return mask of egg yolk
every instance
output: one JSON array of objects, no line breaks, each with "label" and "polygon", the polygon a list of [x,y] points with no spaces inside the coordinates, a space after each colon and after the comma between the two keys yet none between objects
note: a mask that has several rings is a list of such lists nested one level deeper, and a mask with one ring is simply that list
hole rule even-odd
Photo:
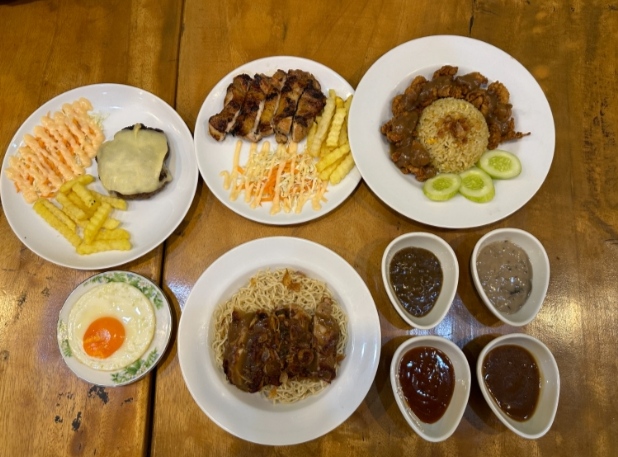
[{"label": "egg yolk", "polygon": [[83,344],[84,350],[89,356],[103,359],[107,358],[119,349],[123,343],[125,338],[125,329],[123,324],[117,319],[113,317],[101,317],[92,322],[86,331],[83,338]]}]

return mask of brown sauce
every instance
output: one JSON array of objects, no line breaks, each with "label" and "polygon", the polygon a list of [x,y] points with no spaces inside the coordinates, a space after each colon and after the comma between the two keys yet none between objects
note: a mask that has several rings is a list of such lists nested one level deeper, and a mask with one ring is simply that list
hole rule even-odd
[{"label": "brown sauce", "polygon": [[401,359],[398,375],[402,393],[407,403],[416,416],[422,421],[429,424],[437,422],[445,413],[453,396],[455,381],[454,369],[450,360],[442,351],[432,347],[417,347],[406,352]]},{"label": "brown sauce", "polygon": [[532,267],[526,252],[520,247],[507,240],[490,243],[479,252],[476,262],[479,278],[484,291],[491,303],[503,314],[512,314],[518,311],[526,302],[532,289]]},{"label": "brown sauce", "polygon": [[535,359],[529,351],[517,345],[507,345],[497,347],[488,352],[483,363],[483,380],[493,398],[504,413],[513,419],[519,421],[526,421],[532,416],[536,408],[540,393],[540,372]]},{"label": "brown sauce", "polygon": [[399,301],[406,311],[416,317],[421,317],[429,313],[438,299],[443,284],[443,272],[438,258],[430,251],[422,248],[410,247],[396,252],[389,265],[389,274],[390,282]]}]

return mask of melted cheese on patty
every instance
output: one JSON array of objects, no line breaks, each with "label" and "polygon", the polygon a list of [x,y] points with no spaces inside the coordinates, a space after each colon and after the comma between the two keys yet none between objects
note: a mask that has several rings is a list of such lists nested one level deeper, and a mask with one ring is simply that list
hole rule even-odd
[{"label": "melted cheese on patty", "polygon": [[[163,132],[145,128],[139,123],[129,129],[124,129],[116,133],[113,140],[103,143],[97,156],[99,176],[104,187],[111,192],[116,192],[126,196],[154,192],[172,179],[171,173],[165,168],[164,160],[168,152],[167,138]],[[162,181],[162,170],[166,170]]]}]

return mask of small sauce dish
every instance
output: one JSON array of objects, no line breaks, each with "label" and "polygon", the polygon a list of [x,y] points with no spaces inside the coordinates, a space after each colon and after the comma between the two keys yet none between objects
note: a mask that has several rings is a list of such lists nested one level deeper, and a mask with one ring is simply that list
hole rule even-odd
[{"label": "small sauce dish", "polygon": [[[448,243],[438,236],[424,232],[412,232],[397,237],[388,245],[383,254],[381,268],[383,283],[388,296],[393,306],[403,320],[413,327],[420,329],[431,329],[440,323],[449,310],[455,297],[459,276],[459,266],[455,253]],[[439,261],[443,276],[441,289],[434,305],[426,315],[416,316],[406,310],[397,296],[391,280],[390,271],[390,266],[394,256],[400,251],[407,248],[419,248],[427,250],[434,254]]]},{"label": "small sauce dish", "polygon": [[[523,438],[536,439],[545,435],[552,425],[557,411],[560,389],[560,377],[557,364],[550,350],[542,342],[531,336],[519,333],[500,336],[493,340],[484,347],[478,359],[476,373],[483,396],[493,412],[506,427]],[[514,420],[502,410],[490,392],[485,381],[483,368],[484,362],[489,352],[496,348],[510,345],[519,346],[527,351],[534,357],[540,376],[540,388],[538,400],[533,413],[527,420],[523,421]]]},{"label": "small sauce dish", "polygon": [[[442,337],[430,335],[426,336],[415,336],[403,342],[396,350],[390,365],[390,380],[396,402],[403,416],[413,430],[424,439],[431,442],[438,442],[446,440],[454,433],[462,418],[470,395],[471,377],[470,367],[465,356],[460,348],[452,342]],[[453,371],[454,387],[451,399],[442,416],[435,423],[427,423],[419,419],[406,400],[400,379],[400,371],[401,361],[407,353],[416,348],[435,348],[447,356],[451,363]]]},{"label": "small sauce dish", "polygon": [[[519,229],[511,228],[503,228],[494,230],[484,235],[475,245],[470,262],[470,268],[474,284],[483,302],[492,313],[504,323],[518,327],[528,324],[535,318],[542,306],[548,289],[550,274],[550,263],[546,252],[540,241],[529,233]],[[528,297],[519,310],[511,314],[502,313],[492,302],[483,288],[477,265],[477,260],[482,250],[493,242],[508,241],[522,249],[526,253],[532,269],[531,289]]]}]

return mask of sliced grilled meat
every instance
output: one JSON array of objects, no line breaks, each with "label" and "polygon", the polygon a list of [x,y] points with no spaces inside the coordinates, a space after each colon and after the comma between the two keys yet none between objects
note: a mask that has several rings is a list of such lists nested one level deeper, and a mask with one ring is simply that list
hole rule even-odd
[{"label": "sliced grilled meat", "polygon": [[262,89],[265,94],[265,101],[256,134],[260,138],[268,136],[274,133],[272,122],[273,117],[277,109],[280,98],[280,94],[288,74],[282,70],[277,70],[272,77],[261,75],[261,81],[260,81]]},{"label": "sliced grilled meat", "polygon": [[324,107],[326,103],[326,96],[322,93],[320,85],[315,78],[311,75],[310,83],[305,89],[298,103],[296,111],[294,115],[291,133],[291,141],[298,142],[306,137],[313,122]]},{"label": "sliced grilled meat", "polygon": [[245,385],[244,376],[244,371],[246,363],[246,347],[251,324],[255,318],[255,312],[246,313],[235,309],[232,314],[232,320],[228,329],[227,340],[224,352],[223,367],[224,372],[227,378],[230,382],[243,390],[241,386]]},{"label": "sliced grilled meat", "polygon": [[291,130],[294,117],[297,108],[298,102],[307,86],[309,73],[299,70],[290,70],[281,92],[279,103],[272,122],[275,134],[276,141],[279,143],[286,143]]},{"label": "sliced grilled meat", "polygon": [[304,377],[309,377],[311,374],[310,368],[315,358],[315,353],[312,346],[313,338],[311,327],[312,321],[311,316],[298,306],[293,304],[284,308],[278,309],[275,313],[279,321],[280,340],[279,355],[284,366],[283,370],[289,378]]},{"label": "sliced grilled meat", "polygon": [[217,141],[221,141],[225,138],[226,134],[231,132],[235,125],[236,120],[240,113],[251,82],[251,77],[245,74],[242,74],[235,77],[227,89],[224,101],[224,106],[222,111],[210,117],[209,122],[209,132]]},{"label": "sliced grilled meat", "polygon": [[317,361],[317,367],[313,374],[315,378],[326,381],[330,383],[336,376],[337,354],[337,347],[340,335],[340,330],[337,322],[332,315],[332,302],[329,298],[324,297],[317,307],[316,312],[313,318],[313,332]]},{"label": "sliced grilled meat", "polygon": [[256,142],[261,138],[256,137],[256,132],[264,105],[266,95],[262,89],[261,81],[262,77],[257,73],[251,81],[240,112],[236,120],[234,128],[231,132],[235,135]]}]

